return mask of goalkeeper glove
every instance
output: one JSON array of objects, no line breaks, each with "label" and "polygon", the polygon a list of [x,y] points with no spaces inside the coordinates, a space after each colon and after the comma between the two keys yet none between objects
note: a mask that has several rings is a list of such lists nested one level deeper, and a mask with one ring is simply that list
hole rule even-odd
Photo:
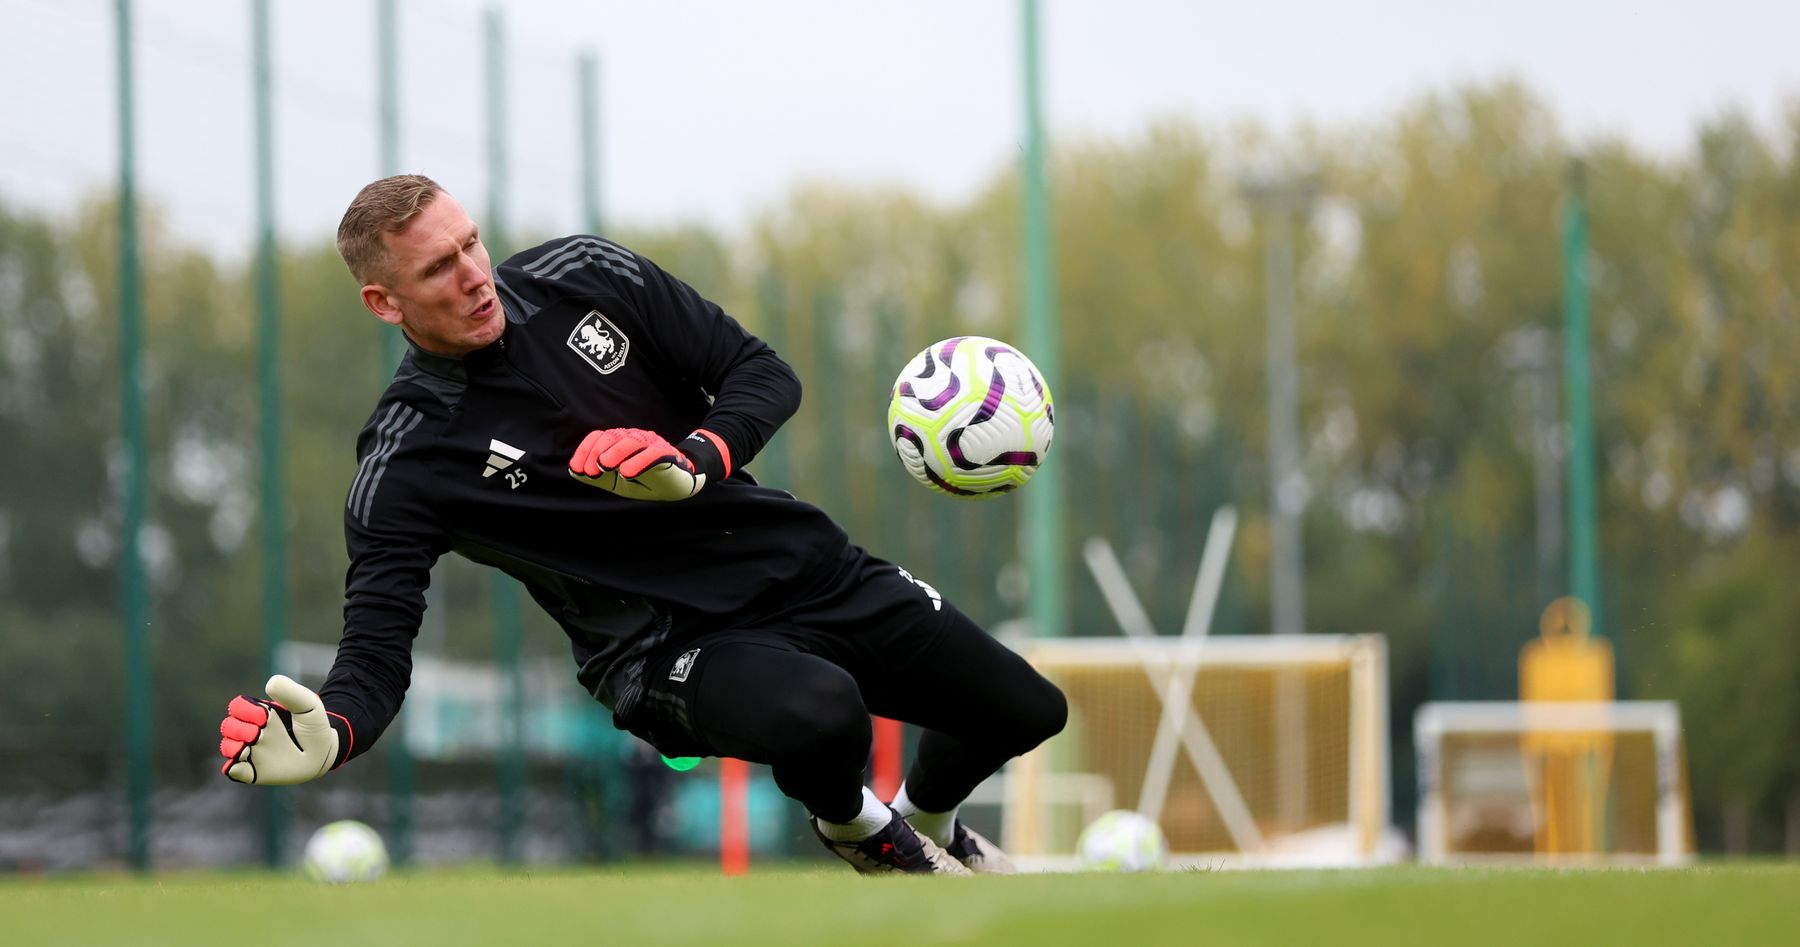
[{"label": "goalkeeper glove", "polygon": [[289,785],[308,781],[323,775],[336,762],[339,738],[329,721],[322,701],[314,691],[279,673],[270,678],[265,687],[269,700],[240,695],[232,700],[221,726],[220,754],[227,759],[220,771],[236,782],[263,785]]},{"label": "goalkeeper glove", "polygon": [[568,462],[570,476],[627,498],[663,501],[684,500],[696,494],[712,479],[722,479],[729,474],[729,454],[722,441],[713,433],[700,429],[687,436],[679,449],[654,432],[639,429],[617,428],[590,432]]}]

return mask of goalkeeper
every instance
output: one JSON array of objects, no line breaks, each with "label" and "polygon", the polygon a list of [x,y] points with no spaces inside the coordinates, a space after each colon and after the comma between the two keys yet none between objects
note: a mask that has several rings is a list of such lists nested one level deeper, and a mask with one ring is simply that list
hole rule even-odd
[{"label": "goalkeeper", "polygon": [[[347,493],[345,623],[335,662],[318,693],[278,674],[266,683],[267,698],[238,696],[221,725],[224,775],[240,783],[291,784],[316,778],[369,750],[400,709],[433,563],[451,551],[516,578],[569,635],[579,681],[630,731],[668,756],[728,756],[769,765],[780,789],[806,806],[820,840],[863,873],[1010,871],[1005,855],[956,818],[961,801],[1005,762],[1060,731],[1068,712],[1060,691],[911,573],[865,553],[820,509],[754,481],[743,468],[799,405],[800,383],[776,353],[690,287],[628,249],[591,235],[552,240],[492,267],[475,223],[452,196],[423,175],[398,175],[365,186],[343,216],[336,242],[370,312],[404,331],[410,348],[357,440],[358,469]],[[891,809],[863,784],[872,738],[870,713],[910,722],[924,729],[915,758]]]}]

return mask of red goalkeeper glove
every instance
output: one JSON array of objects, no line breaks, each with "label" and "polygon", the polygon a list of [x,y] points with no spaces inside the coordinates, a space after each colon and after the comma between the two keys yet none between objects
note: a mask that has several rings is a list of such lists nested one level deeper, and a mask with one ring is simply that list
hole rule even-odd
[{"label": "red goalkeeper glove", "polygon": [[678,448],[653,431],[627,428],[590,431],[569,461],[569,473],[574,478],[628,498],[662,501],[684,500],[698,493],[711,480],[722,479],[729,474],[729,454],[722,440],[710,432],[700,429],[689,435]]},{"label": "red goalkeeper glove", "polygon": [[241,695],[233,699],[220,726],[220,753],[227,759],[220,771],[236,782],[264,785],[288,785],[308,781],[324,774],[335,764],[338,752],[338,736],[317,693],[279,673],[268,680],[265,688],[270,700]]}]

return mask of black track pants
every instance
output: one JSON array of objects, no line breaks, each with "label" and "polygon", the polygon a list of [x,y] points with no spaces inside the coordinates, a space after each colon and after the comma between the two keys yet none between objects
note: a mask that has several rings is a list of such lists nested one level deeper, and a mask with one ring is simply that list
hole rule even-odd
[{"label": "black track pants", "polygon": [[1059,689],[929,588],[894,565],[859,553],[831,587],[774,621],[752,627],[705,634],[664,648],[646,665],[644,699],[625,726],[669,755],[719,755],[770,765],[778,786],[823,820],[846,822],[860,810],[861,788],[871,742],[870,714],[902,720],[925,730],[907,778],[908,797],[926,811],[949,811],[1003,764],[1060,731],[1066,721],[1067,705]]}]

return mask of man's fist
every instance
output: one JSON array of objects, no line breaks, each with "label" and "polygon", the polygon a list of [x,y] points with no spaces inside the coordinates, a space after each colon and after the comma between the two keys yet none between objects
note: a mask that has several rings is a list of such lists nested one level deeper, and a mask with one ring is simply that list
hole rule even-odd
[{"label": "man's fist", "polygon": [[282,674],[270,677],[265,688],[270,700],[240,695],[232,700],[221,726],[220,754],[227,759],[220,771],[236,782],[263,785],[288,785],[308,781],[324,774],[337,761],[338,735],[329,722],[322,702],[316,693]]},{"label": "man's fist", "polygon": [[[628,498],[664,501],[683,500],[695,495],[706,485],[708,477],[695,460],[654,432],[638,429],[616,428],[590,432],[569,460],[569,474],[579,480]],[[697,431],[689,440],[698,439],[698,445],[717,453],[711,441]]]}]

